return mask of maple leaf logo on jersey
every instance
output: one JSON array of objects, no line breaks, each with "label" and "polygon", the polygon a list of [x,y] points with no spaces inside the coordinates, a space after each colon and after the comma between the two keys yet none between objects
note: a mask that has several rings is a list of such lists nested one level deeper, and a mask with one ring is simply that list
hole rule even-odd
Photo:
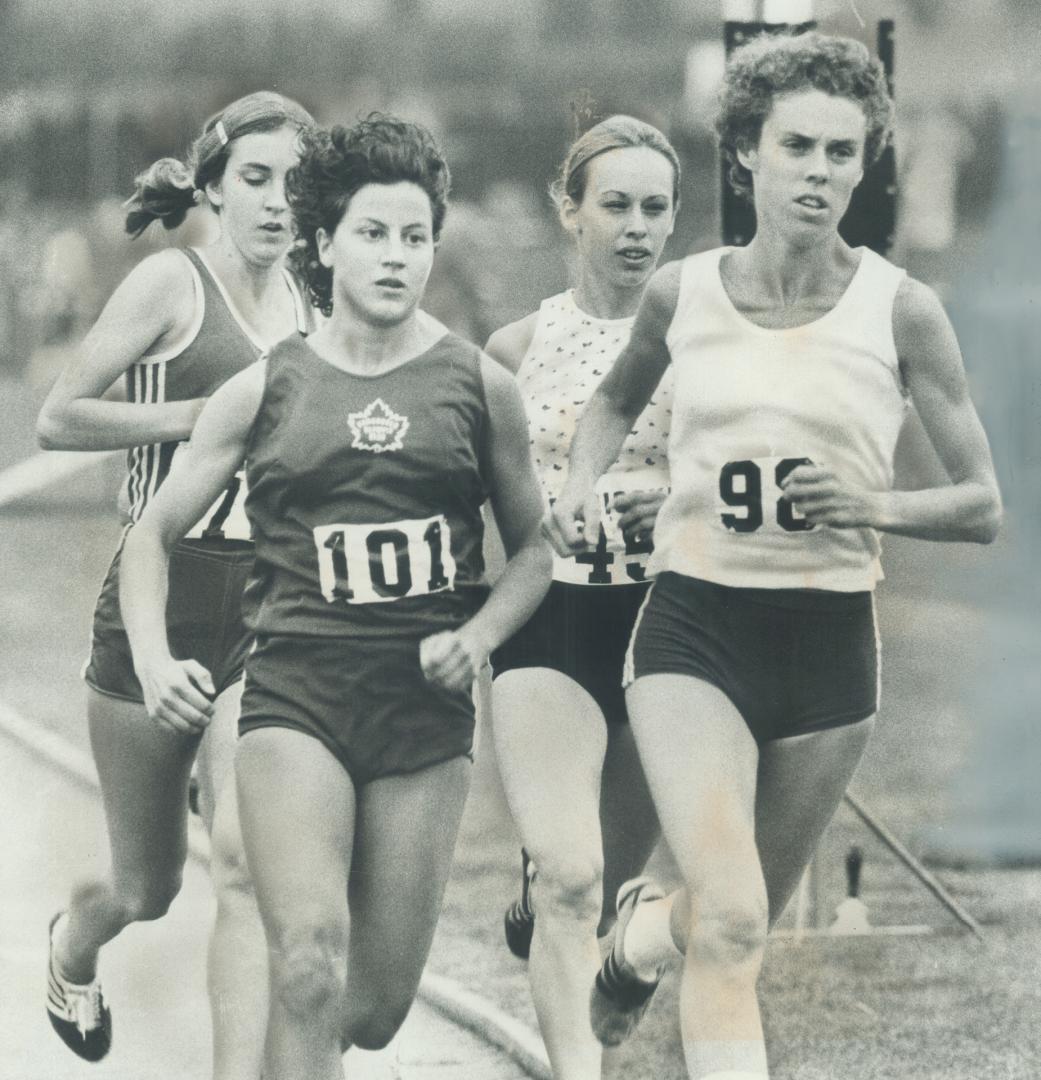
[{"label": "maple leaf logo on jersey", "polygon": [[348,414],[348,424],[353,436],[352,447],[377,453],[402,449],[403,439],[409,427],[409,419],[394,412],[381,398],[377,398],[363,410]]}]

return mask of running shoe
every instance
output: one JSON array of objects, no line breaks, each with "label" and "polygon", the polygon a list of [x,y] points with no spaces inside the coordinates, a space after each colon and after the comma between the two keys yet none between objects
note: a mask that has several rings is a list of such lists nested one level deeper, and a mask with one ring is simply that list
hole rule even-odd
[{"label": "running shoe", "polygon": [[617,1046],[631,1034],[644,1014],[660,981],[661,974],[652,982],[643,981],[625,960],[623,953],[625,931],[638,904],[662,898],[665,894],[657,883],[646,877],[639,877],[624,883],[619,890],[616,903],[617,919],[614,943],[594,981],[590,997],[590,1019],[594,1034],[605,1047]]},{"label": "running shoe", "polygon": [[87,984],[76,984],[67,980],[58,972],[53,955],[53,934],[55,925],[64,912],[60,912],[51,919],[49,930],[47,1012],[51,1025],[66,1045],[81,1058],[91,1062],[101,1061],[110,1049],[112,1028],[110,1011],[104,1002],[100,984],[96,979]]},{"label": "running shoe", "polygon": [[522,892],[521,899],[513,903],[506,911],[504,917],[504,927],[506,943],[511,952],[520,959],[528,960],[534,929],[535,914],[530,905],[530,887],[535,875],[535,869],[526,850],[522,847]]}]

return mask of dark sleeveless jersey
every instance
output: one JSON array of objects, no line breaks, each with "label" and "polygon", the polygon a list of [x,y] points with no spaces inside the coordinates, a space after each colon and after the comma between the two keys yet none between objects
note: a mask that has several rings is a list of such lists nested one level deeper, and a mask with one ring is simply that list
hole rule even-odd
[{"label": "dark sleeveless jersey", "polygon": [[[192,248],[182,249],[192,266],[196,295],[194,334],[187,345],[177,350],[146,356],[129,367],[125,375],[128,402],[158,403],[210,396],[227,380],[257,360],[265,344],[256,338],[234,309],[232,302],[209,268],[205,257]],[[133,447],[128,452],[127,490],[130,520],[136,522],[169,471],[174,455],[183,442],[176,441]],[[242,508],[245,492],[238,476],[189,534],[190,538],[205,535],[248,540],[248,526]],[[298,329],[305,333],[310,325],[309,313],[293,277],[285,270],[285,278],[296,303]]]},{"label": "dark sleeveless jersey", "polygon": [[337,636],[425,633],[456,627],[475,612],[487,595],[482,546],[487,411],[478,348],[448,333],[427,351],[386,374],[364,376],[346,372],[321,359],[298,334],[275,346],[268,358],[265,390],[247,452],[247,509],[256,547],[254,578],[249,590],[259,605],[254,628],[261,633]]}]

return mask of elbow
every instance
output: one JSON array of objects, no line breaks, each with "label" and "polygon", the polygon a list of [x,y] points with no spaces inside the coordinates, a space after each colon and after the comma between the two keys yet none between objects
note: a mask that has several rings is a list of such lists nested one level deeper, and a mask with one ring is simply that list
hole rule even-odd
[{"label": "elbow", "polygon": [[61,408],[49,408],[46,404],[38,416],[35,427],[37,442],[42,450],[77,450],[90,448],[80,444],[75,436],[75,431],[66,413]]},{"label": "elbow", "polygon": [[35,427],[35,434],[39,447],[44,450],[55,450],[68,449],[64,428],[59,419],[45,408],[38,416]]},{"label": "elbow", "polygon": [[996,490],[991,493],[980,520],[977,524],[972,537],[973,542],[985,545],[993,543],[999,535],[1003,519],[1003,509],[1000,496]]}]

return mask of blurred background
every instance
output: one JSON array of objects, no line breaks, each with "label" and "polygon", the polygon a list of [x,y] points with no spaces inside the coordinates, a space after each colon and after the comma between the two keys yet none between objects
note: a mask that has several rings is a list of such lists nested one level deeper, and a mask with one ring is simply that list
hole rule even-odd
[{"label": "blurred background", "polygon": [[[1009,927],[1011,952],[1021,954],[1041,899],[1040,875],[1015,869],[1041,864],[1041,573],[1041,199],[1040,7],[1035,0],[418,0],[183,0],[175,6],[140,0],[0,0],[0,469],[37,452],[31,424],[47,389],[117,282],[148,252],[200,236],[200,221],[129,242],[119,209],[134,176],[161,155],[183,156],[205,118],[242,94],[268,87],[298,99],[324,124],[348,122],[376,108],[425,122],[441,138],[453,170],[454,194],[426,305],[453,329],[477,342],[567,284],[568,253],[546,192],[573,134],[572,102],[591,100],[599,115],[628,112],[656,124],[670,136],[683,162],[682,204],[667,259],[716,246],[721,238],[719,167],[712,129],[714,97],[723,62],[723,19],[802,22],[874,43],[878,19],[895,19],[897,213],[890,258],[938,290],[960,335],[973,394],[990,438],[1007,506],[1007,523],[995,548],[888,540],[879,612],[885,651],[882,724],[856,783],[920,854],[957,874],[975,868],[1013,872],[954,879],[982,917]],[[77,676],[94,595],[114,540],[118,461],[70,489],[0,508],[0,697],[82,744]],[[515,845],[489,773],[480,817],[469,816],[460,853],[464,874],[450,892],[445,931],[451,944],[473,936],[473,902],[495,922],[512,887]],[[899,484],[921,487],[943,474],[913,418],[900,444]],[[508,1001],[524,984],[501,973],[502,950],[479,970],[485,986]],[[39,570],[56,535],[65,538],[61,580]],[[992,1022],[1010,1024],[1027,1001],[998,995]],[[491,884],[485,901],[466,890],[484,874]],[[898,873],[891,866],[872,877],[869,858],[866,889]],[[928,919],[912,902],[890,918]],[[841,895],[841,858],[832,859],[833,888]],[[452,967],[451,949],[443,944],[434,956]],[[1007,971],[997,965],[994,986],[1008,985]],[[975,1066],[941,1075],[984,1076]]]}]

